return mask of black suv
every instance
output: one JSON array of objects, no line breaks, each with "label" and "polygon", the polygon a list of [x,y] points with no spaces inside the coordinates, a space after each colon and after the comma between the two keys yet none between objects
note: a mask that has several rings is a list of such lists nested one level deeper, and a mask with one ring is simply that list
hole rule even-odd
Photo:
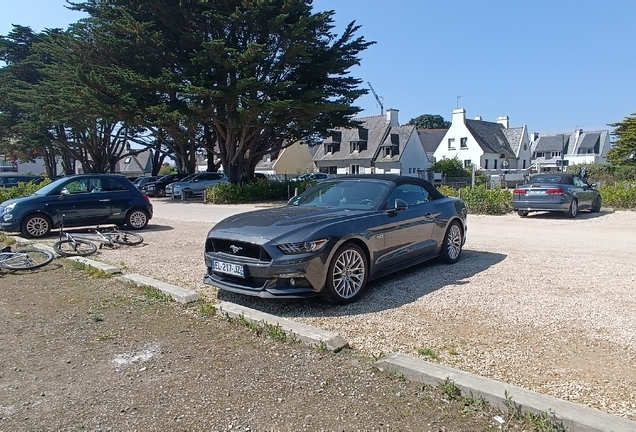
[{"label": "black suv", "polygon": [[153,182],[150,182],[142,186],[140,190],[144,193],[149,196],[156,197],[163,197],[167,194],[165,189],[168,184],[179,181],[188,176],[190,174],[183,174],[177,173],[175,174],[169,174],[164,176]]},{"label": "black suv", "polygon": [[61,178],[43,187],[30,196],[7,200],[0,204],[0,230],[19,232],[28,237],[42,237],[48,234],[51,229],[58,226],[64,216],[64,225],[69,227],[105,224],[127,225],[133,229],[143,229],[153,215],[153,208],[147,196],[140,192],[130,181],[119,175],[97,174],[86,174]]}]

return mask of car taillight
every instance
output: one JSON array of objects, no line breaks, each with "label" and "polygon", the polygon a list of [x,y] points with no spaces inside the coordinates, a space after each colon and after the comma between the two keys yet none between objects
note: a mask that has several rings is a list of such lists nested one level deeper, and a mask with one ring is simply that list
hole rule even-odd
[{"label": "car taillight", "polygon": [[144,194],[143,195],[144,199],[149,203],[150,203],[150,199],[149,199],[148,195]]},{"label": "car taillight", "polygon": [[545,192],[549,195],[560,195],[564,194],[564,191],[561,189],[549,189]]},{"label": "car taillight", "polygon": [[526,194],[526,190],[524,189],[516,189],[512,192],[515,194],[524,195]]}]

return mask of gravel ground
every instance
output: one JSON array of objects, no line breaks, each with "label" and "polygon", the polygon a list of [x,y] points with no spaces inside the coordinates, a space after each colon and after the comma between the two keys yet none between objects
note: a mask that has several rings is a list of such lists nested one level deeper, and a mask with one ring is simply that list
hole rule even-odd
[{"label": "gravel ground", "polygon": [[[68,261],[58,260],[44,268],[30,272],[14,273],[0,272],[0,321],[0,431],[332,431],[483,431],[500,429],[495,417],[507,415],[487,406],[450,399],[441,390],[412,383],[395,375],[383,374],[373,367],[371,360],[347,349],[335,354],[290,341],[274,340],[250,330],[237,322],[228,322],[216,316],[201,317],[199,303],[184,307],[115,280],[89,278]],[[513,419],[508,430],[529,431],[529,426]]]},{"label": "gravel ground", "polygon": [[371,283],[365,296],[354,304],[342,307],[330,305],[317,300],[266,300],[219,292],[201,282],[205,270],[202,257],[205,234],[225,210],[220,206],[192,207],[155,200],[155,216],[148,230],[144,231],[145,245],[132,249],[103,250],[95,259],[125,267],[125,272],[137,272],[192,289],[213,300],[219,298],[319,327],[342,335],[358,353],[376,356],[397,352],[415,355],[423,348],[434,350],[440,363],[636,420],[636,372],[632,366],[636,357],[636,267],[633,262],[636,249],[636,212],[584,214],[573,220],[550,214],[537,214],[523,219],[515,215],[497,216],[469,216],[468,240],[461,261],[453,266],[429,263]]}]

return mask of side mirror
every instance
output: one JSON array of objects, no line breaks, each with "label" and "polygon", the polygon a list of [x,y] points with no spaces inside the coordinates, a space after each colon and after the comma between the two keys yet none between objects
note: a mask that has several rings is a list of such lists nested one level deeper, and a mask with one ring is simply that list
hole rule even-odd
[{"label": "side mirror", "polygon": [[394,206],[392,207],[388,207],[386,211],[389,214],[397,214],[397,212],[402,211],[408,209],[408,204],[403,200],[399,198],[396,198],[394,202]]},{"label": "side mirror", "polygon": [[70,193],[67,189],[63,189],[60,191],[59,200],[63,200],[67,198],[70,194]]}]

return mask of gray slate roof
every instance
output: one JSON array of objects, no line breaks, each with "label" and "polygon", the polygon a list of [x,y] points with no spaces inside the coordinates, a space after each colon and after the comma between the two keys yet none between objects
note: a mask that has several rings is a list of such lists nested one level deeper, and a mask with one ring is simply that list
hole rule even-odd
[{"label": "gray slate roof", "polygon": [[518,128],[514,128],[504,129],[503,131],[513,152],[517,155],[520,147],[522,143],[524,127],[520,127]]},{"label": "gray slate roof", "polygon": [[499,123],[467,119],[465,124],[482,149],[486,153],[504,154],[506,157],[515,158],[516,154],[512,149],[504,132],[505,128]]},{"label": "gray slate roof", "polygon": [[[126,155],[116,163],[115,172],[123,174],[144,172],[143,173],[152,173],[152,157],[153,153],[152,150],[146,150],[134,155]],[[125,163],[126,157],[130,157],[131,159],[129,163]]]},{"label": "gray slate roof", "polygon": [[595,148],[600,139],[600,132],[593,132],[591,133],[583,133],[580,139],[580,144],[577,149],[591,149]]},{"label": "gray slate roof", "polygon": [[356,119],[361,122],[361,127],[368,129],[367,149],[359,152],[350,152],[350,141],[359,141],[359,135],[358,128],[336,128],[335,131],[341,132],[340,150],[337,152],[325,154],[324,143],[331,142],[331,136],[325,139],[322,144],[319,144],[313,159],[315,161],[327,161],[331,160],[335,161],[348,160],[373,159],[377,151],[378,147],[383,140],[389,128],[389,123],[384,115],[367,117]]},{"label": "gray slate roof", "polygon": [[540,136],[535,142],[533,151],[536,152],[557,151],[561,151],[565,152],[565,148],[567,148],[569,141],[569,135],[561,134],[551,135]]},{"label": "gray slate roof", "polygon": [[[404,151],[407,142],[411,134],[415,132],[415,125],[405,125],[403,126],[392,127],[380,146],[378,147],[378,151],[375,156],[376,162],[395,162],[399,161]],[[398,153],[391,157],[384,157],[383,148],[387,146],[393,146],[392,136],[394,134],[398,136]]]},{"label": "gray slate roof", "polygon": [[437,149],[448,129],[418,129],[417,132],[421,143],[426,153],[434,153]]}]

